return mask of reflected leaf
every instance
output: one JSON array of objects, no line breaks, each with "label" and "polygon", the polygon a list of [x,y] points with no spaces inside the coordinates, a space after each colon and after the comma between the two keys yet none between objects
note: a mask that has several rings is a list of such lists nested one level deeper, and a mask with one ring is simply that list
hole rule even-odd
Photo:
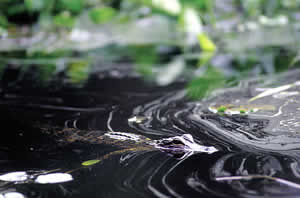
[{"label": "reflected leaf", "polygon": [[15,182],[26,181],[28,179],[29,175],[27,175],[27,173],[23,171],[18,171],[20,172],[13,172],[2,175],[0,175],[0,180],[8,182]]},{"label": "reflected leaf", "polygon": [[205,52],[201,53],[201,57],[199,59],[198,66],[202,66],[205,65],[210,62],[210,61],[214,56],[215,55],[214,51],[203,51]]},{"label": "reflected leaf", "polygon": [[40,175],[35,179],[36,184],[37,183],[44,184],[46,184],[60,183],[65,182],[72,181],[73,179],[72,175],[65,173],[50,173],[52,174]]},{"label": "reflected leaf", "polygon": [[246,52],[251,49],[257,50],[257,49],[270,46],[275,47],[281,46],[282,47],[287,47],[291,49],[299,44],[299,34],[296,27],[292,25],[286,25],[284,26],[278,26],[270,28],[266,27],[261,27],[254,31],[249,31],[237,32],[233,34],[222,34],[222,39],[223,45],[221,46],[230,51],[237,53]]},{"label": "reflected leaf", "polygon": [[0,61],[0,78],[2,78],[4,71],[5,70],[7,65],[4,63]]},{"label": "reflected leaf", "polygon": [[24,2],[27,9],[31,11],[39,11],[43,9],[45,5],[45,2],[47,1],[39,0],[25,0]]},{"label": "reflected leaf", "polygon": [[[1,27],[1,24],[0,24],[0,39],[1,37],[6,37],[8,35],[8,32],[6,31],[7,30]],[[2,22],[0,21],[0,23]],[[0,19],[1,20],[1,19]]]},{"label": "reflected leaf", "polygon": [[0,178],[0,180],[8,182],[16,182],[29,183],[33,181],[31,180],[35,177],[34,182],[42,184],[53,183],[58,183],[65,182],[73,180],[73,176],[67,173],[57,173],[43,174],[43,172],[31,174],[24,171],[19,171],[17,172],[13,172],[1,175]]},{"label": "reflected leaf", "polygon": [[203,31],[202,23],[200,19],[200,17],[195,9],[190,8],[186,8],[184,11],[183,16],[183,21],[185,29],[186,32],[189,33],[197,35],[202,33]]},{"label": "reflected leaf", "polygon": [[249,100],[250,102],[255,100],[261,98],[268,96],[284,91],[293,87],[296,85],[297,85],[297,83],[293,83],[293,84],[284,85],[282,86],[270,89],[267,90],[254,97]]},{"label": "reflected leaf", "polygon": [[185,66],[185,63],[183,59],[181,58],[177,58],[165,66],[165,67],[161,69],[157,75],[156,80],[159,85],[167,85],[174,81],[182,72]]},{"label": "reflected leaf", "polygon": [[[5,27],[7,27],[9,23],[6,17],[0,13],[0,26]],[[1,37],[1,33],[0,35]]]},{"label": "reflected leaf", "polygon": [[81,164],[84,166],[90,166],[100,162],[100,160],[89,160],[84,162]]},{"label": "reflected leaf", "polygon": [[190,82],[187,86],[187,96],[191,98],[192,99],[200,99],[204,97],[217,88],[221,87],[225,82],[225,78],[222,73],[221,73],[215,68],[211,67],[208,67],[205,73],[201,76]]},{"label": "reflected leaf", "polygon": [[[81,11],[83,7],[84,3],[84,0],[60,0],[60,2],[65,10],[66,9],[67,9],[73,12],[76,12],[77,13]],[[37,0],[40,1],[42,0]]]},{"label": "reflected leaf", "polygon": [[81,83],[85,82],[85,81],[88,77],[88,73],[89,65],[87,61],[78,61],[76,62],[70,63],[69,67],[68,65],[67,75],[72,83]]},{"label": "reflected leaf", "polygon": [[167,12],[167,13],[176,15],[180,13],[181,9],[181,5],[179,1],[180,0],[152,0],[152,2],[153,6],[154,6]]},{"label": "reflected leaf", "polygon": [[71,44],[64,40],[63,42],[70,46],[65,45],[64,48],[68,48],[79,50],[86,50],[105,47],[113,43],[119,45],[128,45],[135,46],[159,44],[171,44],[175,46],[180,44],[181,42],[180,38],[181,34],[176,31],[176,23],[173,21],[171,21],[166,17],[158,15],[154,15],[138,19],[120,23],[114,20],[108,23],[102,24],[95,26],[91,21],[88,16],[83,14],[76,25],[75,28],[79,30],[84,30],[86,36],[88,35],[84,41],[85,42],[74,42],[73,39]]},{"label": "reflected leaf", "polygon": [[297,55],[292,59],[290,65],[289,63],[289,67],[294,67],[298,62],[299,64],[300,58],[300,50]]},{"label": "reflected leaf", "polygon": [[31,35],[11,37],[7,39],[0,39],[0,51],[7,52],[24,50],[24,51],[32,53],[38,51],[49,52],[73,50],[78,51],[83,51],[106,47],[111,44],[124,45],[136,45],[171,44],[178,47],[182,42],[182,34],[177,31],[176,22],[171,20],[167,17],[158,15],[154,15],[121,23],[114,20],[108,23],[96,25],[90,20],[88,13],[84,13],[77,18],[75,24],[75,18],[67,11],[66,11],[54,16],[54,23],[55,27],[47,27],[53,29],[57,27],[66,28],[75,28],[70,33],[61,31],[49,31],[41,30]]},{"label": "reflected leaf", "polygon": [[90,11],[89,14],[90,19],[96,24],[98,24],[105,23],[109,21],[118,14],[117,13],[115,10],[115,9],[108,7],[103,7],[101,8],[95,8]]},{"label": "reflected leaf", "polygon": [[205,51],[214,52],[216,49],[216,47],[212,40],[205,34],[203,33],[199,35],[198,36],[199,43],[203,51]]},{"label": "reflected leaf", "polygon": [[0,194],[0,198],[24,198],[26,197],[22,194],[18,192],[6,192],[8,193]]},{"label": "reflected leaf", "polygon": [[46,82],[50,80],[53,76],[56,70],[56,65],[54,64],[45,64],[47,65],[43,65],[37,66],[37,67],[39,71],[39,76],[42,82]]},{"label": "reflected leaf", "polygon": [[75,23],[75,19],[72,17],[68,11],[65,11],[59,14],[54,17],[54,24],[58,26],[59,27],[65,27],[72,28]]}]

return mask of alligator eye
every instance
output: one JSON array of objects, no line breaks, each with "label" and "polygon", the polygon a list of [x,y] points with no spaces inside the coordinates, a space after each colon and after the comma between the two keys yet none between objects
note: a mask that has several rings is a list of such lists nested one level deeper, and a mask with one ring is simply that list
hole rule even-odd
[{"label": "alligator eye", "polygon": [[185,145],[181,142],[183,141],[177,140],[173,140],[169,142],[166,142],[162,145],[166,146],[179,145]]},{"label": "alligator eye", "polygon": [[165,146],[176,145],[184,145],[182,141],[177,139],[172,139],[174,140],[169,141],[171,140],[164,140],[159,143],[161,146]]},{"label": "alligator eye", "polygon": [[183,145],[184,145],[182,141],[178,140],[174,140],[168,143],[170,144]]}]

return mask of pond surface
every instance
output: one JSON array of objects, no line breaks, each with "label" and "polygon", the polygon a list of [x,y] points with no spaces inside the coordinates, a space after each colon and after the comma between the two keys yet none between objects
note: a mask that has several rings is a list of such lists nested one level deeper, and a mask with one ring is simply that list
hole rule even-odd
[{"label": "pond surface", "polygon": [[[27,180],[17,181],[0,181],[1,197],[130,197],[290,197],[299,197],[300,191],[299,151],[299,102],[285,111],[283,107],[279,99],[272,110],[260,111],[255,114],[231,116],[209,111],[209,107],[224,105],[230,103],[241,106],[248,99],[258,94],[257,88],[283,85],[299,81],[300,72],[296,70],[276,80],[257,81],[261,84],[249,81],[239,88],[227,90],[210,99],[203,101],[190,101],[185,96],[185,81],[178,81],[166,86],[156,86],[143,80],[129,69],[123,67],[93,73],[82,87],[65,84],[50,83],[44,88],[33,77],[34,71],[30,74],[30,78],[19,78],[18,69],[8,69],[3,73],[0,105],[2,126],[0,154],[0,175],[24,170],[28,174],[46,171],[71,174],[73,179],[69,181],[43,184]],[[123,142],[100,143],[57,141],[57,130],[65,127],[85,131],[118,131],[140,135],[153,140],[190,134],[198,145],[213,146],[219,151],[210,154],[197,152],[182,158],[159,149],[131,149],[118,152]],[[276,120],[269,118],[281,109],[283,116],[293,119],[290,129],[276,125]],[[102,161],[83,168],[82,163],[94,159],[102,159]],[[271,101],[268,96],[256,103],[254,109]],[[288,100],[299,101],[299,94],[290,94]],[[233,177],[250,175],[258,177],[237,179]],[[298,85],[287,91],[299,91]],[[287,146],[292,139],[294,144]],[[271,127],[269,122],[275,122]]]}]

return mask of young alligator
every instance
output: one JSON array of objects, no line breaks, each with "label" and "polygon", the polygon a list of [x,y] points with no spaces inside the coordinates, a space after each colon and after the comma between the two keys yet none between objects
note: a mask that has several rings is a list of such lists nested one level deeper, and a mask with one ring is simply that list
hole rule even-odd
[{"label": "young alligator", "polygon": [[193,138],[190,134],[185,134],[178,136],[153,140],[144,136],[131,133],[119,132],[106,132],[95,130],[88,131],[86,130],[81,130],[73,128],[63,128],[63,129],[47,127],[40,128],[45,132],[50,133],[55,135],[59,143],[86,142],[90,144],[102,144],[113,145],[122,149],[119,152],[119,153],[123,151],[142,150],[159,150],[180,158],[182,159],[195,153],[206,153],[210,154],[218,151],[215,147],[211,146],[203,146],[196,143]]}]

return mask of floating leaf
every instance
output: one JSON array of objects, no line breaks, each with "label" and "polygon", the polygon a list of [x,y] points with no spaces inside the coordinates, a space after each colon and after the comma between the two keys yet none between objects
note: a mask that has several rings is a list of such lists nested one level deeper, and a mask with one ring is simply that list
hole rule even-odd
[{"label": "floating leaf", "polygon": [[50,173],[52,174],[40,175],[35,179],[36,184],[37,183],[43,184],[47,184],[60,183],[65,182],[72,181],[73,179],[72,175],[71,175],[67,173]]},{"label": "floating leaf", "polygon": [[100,162],[100,160],[89,160],[84,162],[81,164],[84,166],[90,166]]}]

